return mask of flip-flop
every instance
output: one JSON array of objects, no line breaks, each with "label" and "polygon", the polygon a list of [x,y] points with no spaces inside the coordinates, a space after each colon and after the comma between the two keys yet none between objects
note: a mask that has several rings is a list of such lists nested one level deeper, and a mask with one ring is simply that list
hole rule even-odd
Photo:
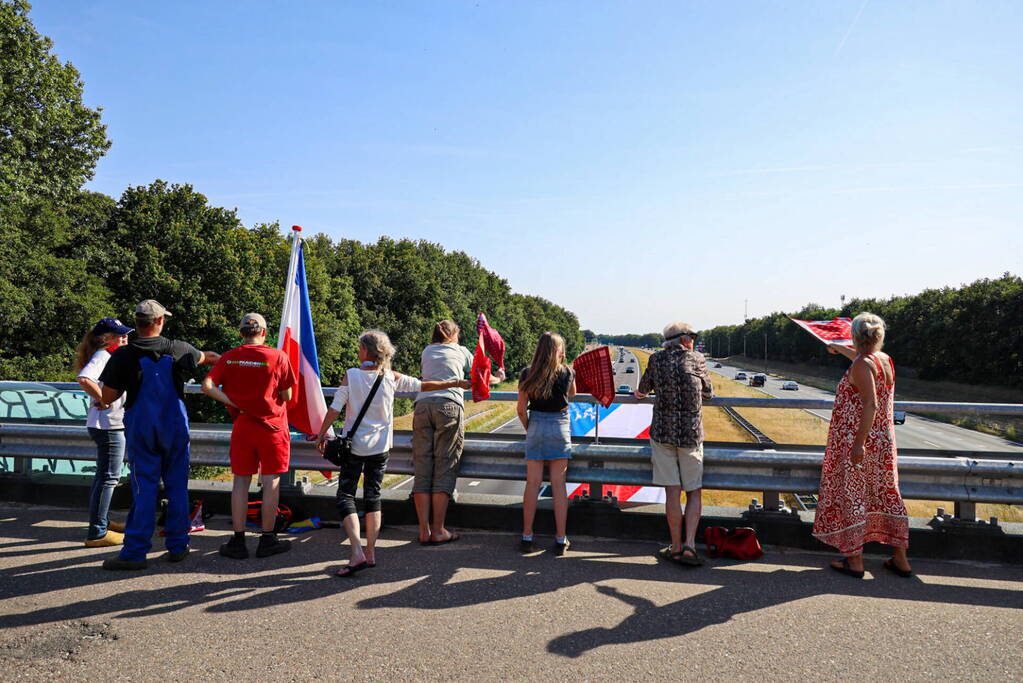
[{"label": "flip-flop", "polygon": [[367,560],[354,565],[350,564],[343,566],[336,572],[336,576],[341,577],[350,577],[363,570],[372,567]]},{"label": "flip-flop", "polygon": [[903,578],[910,578],[914,575],[912,570],[904,570],[896,566],[893,559],[888,559],[882,565],[888,570]]},{"label": "flip-flop", "polygon": [[449,532],[450,534],[448,538],[444,540],[436,540],[438,541],[431,540],[426,544],[435,546],[450,543],[457,541],[460,537],[458,533],[453,532]]},{"label": "flip-flop", "polygon": [[849,566],[848,558],[843,558],[841,566],[836,566],[830,562],[828,566],[833,570],[845,575],[858,579],[863,579],[865,572],[861,570],[861,571],[852,570]]},{"label": "flip-flop", "polygon": [[671,549],[671,545],[658,550],[655,556],[659,559],[672,562],[677,562],[681,553]]}]

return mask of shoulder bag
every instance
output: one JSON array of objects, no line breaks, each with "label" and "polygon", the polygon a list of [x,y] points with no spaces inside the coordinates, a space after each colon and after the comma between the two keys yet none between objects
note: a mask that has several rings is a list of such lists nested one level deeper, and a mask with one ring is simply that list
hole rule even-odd
[{"label": "shoulder bag", "polygon": [[383,371],[378,376],[359,413],[346,435],[327,442],[322,457],[339,468],[347,458],[352,455],[352,445],[353,437],[376,393],[383,379]]}]

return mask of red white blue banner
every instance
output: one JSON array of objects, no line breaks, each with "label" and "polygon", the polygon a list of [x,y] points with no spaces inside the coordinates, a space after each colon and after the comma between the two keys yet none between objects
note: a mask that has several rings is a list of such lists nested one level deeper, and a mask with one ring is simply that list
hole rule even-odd
[{"label": "red white blue banner", "polygon": [[[304,245],[296,231],[291,254],[278,342],[278,348],[287,353],[298,378],[298,384],[288,405],[288,421],[292,428],[308,435],[317,434],[328,409],[322,392],[316,345],[311,314],[304,262]],[[332,429],[327,436],[333,437]]]},{"label": "red white blue banner", "polygon": [[846,317],[838,317],[831,320],[807,321],[789,318],[794,322],[819,340],[824,343],[836,343],[853,347],[851,327],[851,319]]}]

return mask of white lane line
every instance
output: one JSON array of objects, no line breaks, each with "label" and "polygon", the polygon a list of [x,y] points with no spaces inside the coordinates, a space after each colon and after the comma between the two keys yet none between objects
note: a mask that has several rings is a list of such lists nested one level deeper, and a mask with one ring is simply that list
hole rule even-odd
[{"label": "white lane line", "polygon": [[938,444],[925,439],[922,439],[923,443],[924,443],[937,448],[940,448],[940,445]]},{"label": "white lane line", "polygon": [[481,482],[477,480],[473,480],[475,481],[472,481],[467,485],[472,486],[476,486],[480,485]]},{"label": "white lane line", "polygon": [[399,489],[407,484],[411,484],[414,480],[414,476],[408,476],[408,478],[391,487],[390,486],[391,490]]}]

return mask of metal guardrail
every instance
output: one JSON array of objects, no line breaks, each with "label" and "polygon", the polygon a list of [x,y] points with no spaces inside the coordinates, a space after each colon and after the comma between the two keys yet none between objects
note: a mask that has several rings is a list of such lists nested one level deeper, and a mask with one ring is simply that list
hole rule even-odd
[{"label": "metal guardrail", "polygon": [[[900,486],[904,498],[1014,504],[1023,504],[1023,460],[991,460],[962,457],[905,456],[899,459]],[[815,492],[819,483],[824,449],[778,450],[748,449],[707,444],[705,448],[704,488],[729,490]],[[569,480],[616,485],[652,485],[649,444],[643,441],[623,440],[603,443],[575,440],[568,475]],[[95,445],[84,426],[0,423],[0,456],[19,458],[51,458],[95,461]],[[461,469],[462,477],[521,480],[525,478],[524,440],[495,439],[486,435],[467,435]],[[193,428],[191,439],[192,464],[228,467],[230,431]],[[319,456],[310,441],[292,440],[292,470],[336,470]],[[388,470],[395,473],[413,474],[410,432],[396,432]]]},{"label": "metal guardrail", "polygon": [[[1023,404],[907,401],[895,401],[894,409],[910,412],[940,414],[1014,415],[1023,417]],[[801,409],[808,410],[831,410],[834,405],[832,400],[822,399],[720,397],[703,400],[705,406],[760,407]],[[638,399],[631,395],[620,394],[615,396],[614,403],[625,404],[656,404],[656,396]],[[71,382],[37,382],[33,384],[69,391],[81,391],[79,384]],[[518,392],[492,392],[489,400],[502,401],[517,401]],[[587,394],[577,394],[571,401],[578,403],[596,404],[600,401]],[[185,394],[202,394],[199,384],[185,384]],[[328,401],[333,398],[336,387],[320,387]],[[414,398],[414,394],[398,393],[398,398]],[[471,399],[471,392],[465,391],[465,399]]]}]

